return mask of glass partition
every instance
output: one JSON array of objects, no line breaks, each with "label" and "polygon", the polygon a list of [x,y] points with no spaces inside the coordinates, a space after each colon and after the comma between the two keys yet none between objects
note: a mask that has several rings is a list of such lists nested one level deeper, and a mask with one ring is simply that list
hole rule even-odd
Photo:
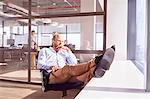
[{"label": "glass partition", "polygon": [[[27,82],[28,80],[28,71],[27,73],[28,67],[28,55],[27,51],[28,39],[28,34],[23,32],[23,26],[19,26],[21,25],[16,22],[18,21],[12,21],[2,20],[1,23],[2,23],[0,29],[1,38],[0,39],[1,43],[0,44],[0,64],[1,62],[0,69],[0,79],[15,80],[19,81],[23,81]],[[14,24],[11,24],[12,22]],[[10,24],[8,24],[9,22]]]},{"label": "glass partition", "polygon": [[[0,16],[2,16],[0,19],[0,79],[5,79],[10,80],[30,82],[41,82],[39,71],[36,66],[38,53],[43,47],[47,47],[51,46],[52,32],[56,31],[63,35],[67,44],[68,44],[76,56],[77,56],[78,62],[83,62],[89,60],[85,57],[93,58],[96,55],[103,51],[104,43],[105,39],[104,38],[105,29],[104,28],[104,0],[43,0],[31,0],[31,9],[30,7],[29,0],[0,0]],[[37,48],[33,49],[29,48],[31,44],[32,36],[29,35],[33,29],[35,32],[34,37],[35,35],[35,40]],[[31,16],[29,15],[29,11],[31,11]],[[32,19],[30,24],[29,19]],[[29,31],[31,25],[31,31]]]},{"label": "glass partition", "polygon": [[[36,36],[35,34],[36,41],[36,45],[37,43],[38,47],[37,51],[39,51],[43,48],[46,47],[50,47],[52,44],[52,33],[55,32],[59,32],[64,38],[66,43],[70,48],[76,56],[79,62],[81,63],[89,60],[94,57],[96,55],[101,53],[100,50],[102,51],[103,49],[103,16],[98,15],[96,16],[89,16],[73,17],[69,17],[51,18],[47,18],[35,19],[30,23],[35,23],[34,26],[32,24],[32,30],[36,31]],[[37,59],[34,58],[36,57],[38,52],[31,52],[31,68],[35,69],[31,71],[33,71],[37,68],[36,65],[34,67],[33,65],[36,64]],[[36,76],[32,73],[31,75],[31,79],[32,79]],[[33,28],[33,27],[37,27],[38,28]],[[90,51],[90,53],[88,52],[85,51]],[[80,51],[82,50],[82,54]],[[39,75],[38,72],[37,74]],[[79,52],[77,52],[78,50]],[[35,81],[34,79],[33,81]]]}]

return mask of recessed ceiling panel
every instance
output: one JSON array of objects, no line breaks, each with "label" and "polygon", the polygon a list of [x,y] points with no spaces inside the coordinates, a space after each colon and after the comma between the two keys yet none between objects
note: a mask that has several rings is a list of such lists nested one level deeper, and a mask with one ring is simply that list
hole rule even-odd
[{"label": "recessed ceiling panel", "polygon": [[[103,10],[103,0],[31,0],[31,11],[33,16],[40,15],[51,15],[64,14],[68,14],[86,12],[99,12]],[[28,14],[29,5],[29,1],[27,0],[1,0],[0,3],[0,16],[9,17],[11,16],[8,15],[12,15],[11,17],[16,16],[16,17],[21,16],[27,16]]]}]

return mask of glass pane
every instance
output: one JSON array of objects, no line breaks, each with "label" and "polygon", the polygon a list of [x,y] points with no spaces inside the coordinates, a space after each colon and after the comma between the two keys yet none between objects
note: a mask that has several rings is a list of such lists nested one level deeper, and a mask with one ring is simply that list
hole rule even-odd
[{"label": "glass pane", "polygon": [[[50,46],[52,42],[51,41],[52,35],[50,35],[54,32],[58,32],[62,34],[67,42],[69,44],[73,45],[75,50],[102,50],[103,48],[103,17],[101,16],[84,16],[82,17],[66,17],[60,18],[42,19],[34,20],[32,21],[37,21],[36,24],[37,26],[38,24],[38,36],[37,34],[38,41],[38,45],[41,46]],[[49,19],[51,21],[48,21]],[[47,21],[45,21],[46,19]],[[45,23],[46,22],[48,23]]]},{"label": "glass pane", "polygon": [[136,32],[137,30],[136,39],[136,62],[141,66],[143,66],[138,68],[143,69],[142,71],[143,71],[146,65],[146,48],[145,50],[146,46],[146,43],[147,39],[146,39],[147,37],[146,30],[145,26],[146,28],[146,0],[137,0],[136,3],[136,24],[137,22],[136,27]]},{"label": "glass pane", "polygon": [[[103,50],[103,17],[101,16],[83,16],[81,17],[70,17],[52,18],[33,19],[31,23],[34,23],[34,26],[32,25],[32,31],[33,29],[35,32],[35,36],[37,46],[38,44],[38,48],[37,51],[36,51],[32,51],[31,54],[31,77],[32,82],[40,82],[40,75],[38,71],[36,66],[38,51],[39,51],[44,47],[50,47],[52,44],[52,33],[54,32],[58,32],[63,36],[65,40],[67,45],[73,50]],[[87,54],[89,53],[83,54],[77,54],[75,53],[79,62],[81,63],[89,60],[95,56],[95,54]],[[33,28],[33,27],[37,27],[35,28]]]},{"label": "glass pane", "polygon": [[[29,3],[28,0],[17,0],[19,1],[13,0],[1,0],[0,3],[0,7],[1,11],[0,14],[2,17],[0,28],[0,63],[7,63],[5,64],[1,64],[5,66],[0,67],[0,77],[5,79],[9,79],[23,81],[27,81],[28,79],[28,41],[29,37],[28,26],[28,20],[26,19],[22,19],[8,20],[4,19],[4,26],[3,23],[3,18],[18,17],[23,17],[28,16]],[[84,17],[73,17],[51,18],[46,18],[36,19],[32,20],[31,24],[32,24],[31,30],[35,30],[35,41],[37,46],[36,50],[31,50],[31,80],[34,81],[38,82],[40,81],[39,77],[40,77],[39,71],[36,69],[37,55],[38,51],[42,48],[41,47],[47,46],[51,46],[51,40],[52,36],[51,34],[56,31],[61,33],[64,37],[66,41],[73,49],[78,50],[102,50],[103,40],[103,26],[103,17],[101,16],[88,16]],[[66,14],[71,14],[89,12],[101,12],[103,11],[104,1],[102,0],[43,0],[32,0],[31,7],[31,12],[33,16],[49,15]],[[83,62],[87,60],[85,56],[88,55],[88,54],[84,55],[79,55],[80,61],[81,62]],[[93,57],[93,55],[90,56]]]},{"label": "glass pane", "polygon": [[[3,21],[5,23],[1,25],[0,29],[1,33],[0,53],[0,79],[14,80],[17,81],[23,81],[27,82],[28,80],[28,76],[27,72],[28,66],[28,61],[27,57],[28,55],[27,51],[23,50],[26,48],[27,50],[28,41],[27,43],[28,35],[24,35],[22,30],[20,28],[19,23],[18,25],[17,21]],[[11,24],[14,23],[13,25]],[[2,20],[1,22],[2,24]]]}]

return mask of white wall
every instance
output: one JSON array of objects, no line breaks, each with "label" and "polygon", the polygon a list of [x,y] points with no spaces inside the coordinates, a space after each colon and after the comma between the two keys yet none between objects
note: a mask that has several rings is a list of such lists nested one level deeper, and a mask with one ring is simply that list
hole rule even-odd
[{"label": "white wall", "polygon": [[108,6],[107,11],[107,27],[106,46],[109,47],[114,44],[116,45],[116,52],[115,59],[118,60],[126,60],[127,58],[127,16],[128,0],[107,0],[108,3],[107,8]]}]

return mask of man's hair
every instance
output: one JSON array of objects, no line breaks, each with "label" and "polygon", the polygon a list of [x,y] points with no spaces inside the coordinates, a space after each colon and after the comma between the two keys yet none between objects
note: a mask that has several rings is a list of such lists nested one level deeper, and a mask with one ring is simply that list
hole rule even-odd
[{"label": "man's hair", "polygon": [[52,35],[53,35],[52,40],[56,40],[54,39],[59,38],[62,36],[57,32],[53,32]]},{"label": "man's hair", "polygon": [[31,32],[35,32],[33,29]]}]

